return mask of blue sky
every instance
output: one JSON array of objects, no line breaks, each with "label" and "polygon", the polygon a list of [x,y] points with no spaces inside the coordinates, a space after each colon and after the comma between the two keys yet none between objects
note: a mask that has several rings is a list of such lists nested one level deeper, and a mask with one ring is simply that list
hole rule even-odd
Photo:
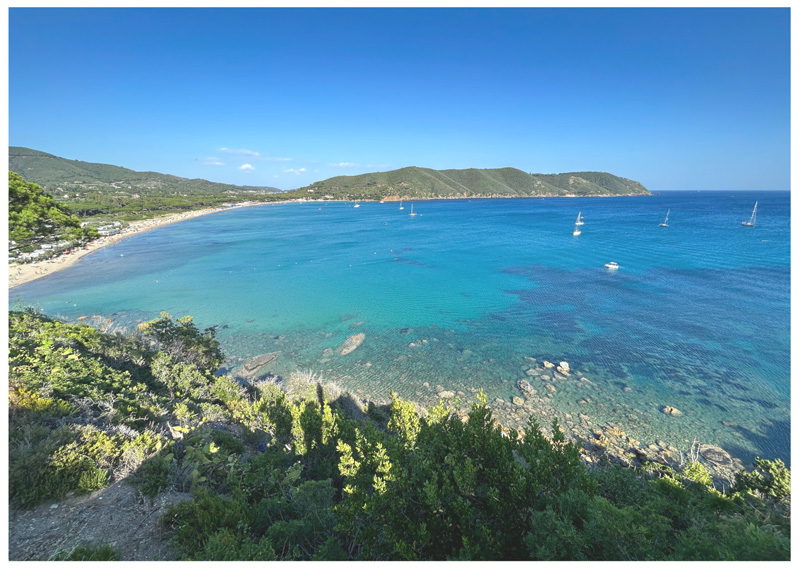
[{"label": "blue sky", "polygon": [[328,177],[394,169],[412,165],[437,169],[514,167],[530,172],[605,171],[641,182],[652,191],[683,189],[733,190],[790,189],[790,9],[205,9],[9,9],[9,145],[30,147],[63,157],[235,184],[297,188]]}]

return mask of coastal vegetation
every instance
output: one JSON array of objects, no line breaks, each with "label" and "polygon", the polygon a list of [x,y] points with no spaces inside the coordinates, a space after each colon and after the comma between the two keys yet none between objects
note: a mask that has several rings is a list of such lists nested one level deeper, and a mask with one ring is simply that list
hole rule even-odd
[{"label": "coastal vegetation", "polygon": [[40,186],[66,209],[83,220],[98,221],[120,220],[125,221],[146,219],[166,214],[219,206],[223,204],[250,201],[268,200],[280,191],[272,187],[246,187],[212,182],[202,179],[190,179],[153,172],[139,172],[113,165],[64,159],[41,151],[19,147],[9,147],[9,169]]},{"label": "coastal vegetation", "polygon": [[52,196],[45,194],[41,187],[36,184],[27,182],[19,175],[9,171],[9,223],[9,256],[13,258],[21,253],[34,251],[41,246],[52,246],[52,243],[62,242],[62,248],[82,244],[97,237],[97,233],[94,229],[81,227],[80,220],[63,206],[57,203]]},{"label": "coastal vegetation", "polygon": [[[521,436],[505,436],[481,393],[474,402],[422,409],[395,396],[386,406],[359,399],[309,373],[282,377],[256,376],[244,381],[218,373],[224,359],[213,329],[198,330],[191,317],[176,319],[165,313],[134,331],[112,330],[113,321],[93,317],[93,325],[63,323],[29,310],[9,312],[9,496],[12,513],[126,480],[149,498],[167,492],[187,492],[191,498],[170,507],[158,522],[180,558],[194,560],[503,560],[788,560],[790,556],[790,472],[779,460],[757,460],[752,470],[738,474],[735,484],[721,493],[701,463],[690,459],[680,471],[652,463],[635,469],[604,462],[589,468],[579,460],[578,446],[565,440],[556,422],[543,428],[532,419]],[[52,551],[57,558],[90,559],[125,558],[123,541],[114,547],[104,543],[76,543],[72,551]]]}]

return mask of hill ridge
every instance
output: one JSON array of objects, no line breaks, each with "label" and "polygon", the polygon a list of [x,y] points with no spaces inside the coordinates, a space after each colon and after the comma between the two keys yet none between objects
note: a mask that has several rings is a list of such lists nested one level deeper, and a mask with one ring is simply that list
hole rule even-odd
[{"label": "hill ridge", "polygon": [[286,197],[319,199],[318,192],[335,199],[387,200],[396,199],[422,199],[480,197],[560,197],[646,195],[651,194],[641,183],[605,172],[589,171],[548,174],[527,173],[512,167],[481,169],[477,168],[437,170],[415,166],[409,166],[400,169],[349,176],[335,176],[285,193]]}]

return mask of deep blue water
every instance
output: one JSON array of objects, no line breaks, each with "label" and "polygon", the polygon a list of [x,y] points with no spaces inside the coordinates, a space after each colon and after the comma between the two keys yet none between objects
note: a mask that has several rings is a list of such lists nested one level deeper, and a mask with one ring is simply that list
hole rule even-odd
[{"label": "deep blue water", "polygon": [[[69,269],[10,291],[10,306],[33,305],[50,315],[72,320],[92,314],[115,318],[115,325],[132,325],[166,310],[175,316],[191,314],[200,327],[219,326],[218,336],[233,368],[242,358],[265,352],[281,352],[269,370],[279,374],[313,370],[317,375],[381,399],[392,391],[425,403],[435,401],[435,385],[469,394],[469,388],[483,388],[491,400],[519,394],[515,382],[543,360],[566,361],[592,384],[590,405],[579,405],[588,392],[574,381],[561,382],[550,404],[564,413],[590,413],[595,424],[622,423],[642,441],[662,439],[686,451],[693,440],[717,444],[747,462],[756,456],[789,460],[790,385],[790,192],[666,192],[653,197],[431,201],[415,203],[416,218],[393,203],[312,203],[272,205],[229,210],[149,231],[93,253]],[[323,354],[356,333],[365,333],[365,342],[349,356]],[[759,217],[755,228],[741,227],[758,199]],[[578,211],[586,218],[580,237],[571,236]],[[684,413],[674,418],[659,411],[666,404]],[[621,265],[616,273],[603,268],[612,259]],[[670,208],[669,228],[658,227]]]}]

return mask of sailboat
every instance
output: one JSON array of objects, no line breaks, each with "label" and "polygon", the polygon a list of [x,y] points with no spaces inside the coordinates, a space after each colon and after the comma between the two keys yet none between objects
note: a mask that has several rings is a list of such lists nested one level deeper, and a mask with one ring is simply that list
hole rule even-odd
[{"label": "sailboat", "polygon": [[404,210],[403,203],[401,199],[399,210]]},{"label": "sailboat", "polygon": [[670,210],[669,208],[668,211],[664,221],[660,224],[658,225],[661,227],[668,227],[668,218]]},{"label": "sailboat", "polygon": [[360,206],[360,205],[357,200],[353,206],[355,208],[361,207]]},{"label": "sailboat", "polygon": [[573,233],[573,236],[577,236],[581,234],[581,230],[579,226],[583,224],[580,217],[580,212],[576,221],[575,226]]},{"label": "sailboat", "polygon": [[754,227],[755,225],[756,220],[757,204],[758,202],[756,201],[754,208],[752,212],[751,217],[749,221],[743,221],[741,224],[744,226],[750,227]]},{"label": "sailboat", "polygon": [[418,215],[413,211],[413,203],[412,201],[411,208],[411,213],[410,211],[409,216],[414,216]]}]

